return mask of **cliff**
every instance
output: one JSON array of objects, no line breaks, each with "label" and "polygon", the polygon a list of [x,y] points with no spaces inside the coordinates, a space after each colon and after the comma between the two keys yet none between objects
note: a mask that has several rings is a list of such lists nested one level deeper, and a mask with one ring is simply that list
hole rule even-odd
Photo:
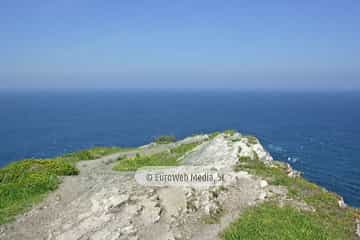
[{"label": "cliff", "polygon": [[[160,144],[155,143],[134,149],[114,150],[108,155],[89,161],[72,161],[76,166],[69,176],[60,177],[61,183],[58,188],[50,193],[30,210],[17,216],[15,220],[0,226],[0,239],[60,239],[189,239],[359,239],[358,210],[345,205],[341,197],[305,180],[287,164],[275,161],[254,136],[245,136],[231,130],[224,133],[193,136],[177,142]],[[167,166],[160,169],[156,166]],[[0,211],[9,211],[5,208]]]}]

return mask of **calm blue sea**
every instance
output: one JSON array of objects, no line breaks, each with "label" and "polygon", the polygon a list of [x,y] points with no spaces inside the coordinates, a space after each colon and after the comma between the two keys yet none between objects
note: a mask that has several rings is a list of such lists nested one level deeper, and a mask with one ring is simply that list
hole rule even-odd
[{"label": "calm blue sea", "polygon": [[272,154],[274,158],[289,162],[297,169],[303,171],[306,178],[342,195],[349,204],[360,207],[360,93],[255,93],[233,92],[180,92],[112,91],[85,92],[56,92],[0,92],[0,166],[15,160],[32,157],[48,157],[89,147],[103,145],[136,146],[147,143],[157,135],[166,134],[173,134],[180,138],[195,133],[208,132],[233,128],[245,133],[257,135]]}]

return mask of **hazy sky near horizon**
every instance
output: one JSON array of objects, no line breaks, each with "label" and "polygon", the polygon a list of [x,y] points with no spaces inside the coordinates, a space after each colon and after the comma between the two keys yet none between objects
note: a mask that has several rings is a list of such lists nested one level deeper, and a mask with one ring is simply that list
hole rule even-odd
[{"label": "hazy sky near horizon", "polygon": [[201,0],[161,1],[153,0],[143,1],[109,0],[105,1],[65,0],[40,1],[16,0],[2,0],[0,6],[0,89],[33,88],[216,88],[243,89],[360,89],[360,1],[221,1]]}]

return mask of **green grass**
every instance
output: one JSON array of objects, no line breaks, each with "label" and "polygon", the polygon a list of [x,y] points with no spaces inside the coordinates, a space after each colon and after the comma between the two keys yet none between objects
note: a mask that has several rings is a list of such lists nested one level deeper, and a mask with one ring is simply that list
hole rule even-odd
[{"label": "green grass", "polygon": [[[296,200],[305,202],[309,205],[316,209],[316,211],[304,213],[321,226],[322,230],[328,232],[330,237],[327,239],[356,239],[354,234],[355,230],[355,216],[359,217],[359,210],[350,207],[343,209],[339,207],[337,202],[340,197],[334,193],[326,191],[325,189],[301,177],[293,178],[288,177],[286,171],[286,165],[280,162],[275,161],[271,167],[256,159],[251,159],[247,157],[239,157],[239,164],[235,166],[235,170],[243,170],[255,175],[260,176],[267,180],[272,184],[286,186],[288,190],[289,197]],[[274,238],[278,240],[283,238]],[[283,224],[287,224],[285,221]]]},{"label": "green grass", "polygon": [[227,135],[233,136],[237,131],[233,129],[228,129],[223,132]]},{"label": "green grass", "polygon": [[282,185],[288,187],[289,195],[291,197],[296,197],[301,198],[308,189],[312,191],[320,187],[314,184],[309,182],[303,178],[289,178],[286,172],[286,167],[284,163],[274,161],[273,166],[268,166],[263,162],[259,160],[255,157],[255,159],[251,159],[250,157],[239,157],[239,164],[235,166],[235,171],[245,170],[254,175],[260,176],[264,178],[272,184],[275,185]]},{"label": "green grass", "polygon": [[14,162],[0,169],[0,225],[11,220],[18,214],[24,211],[42,199],[48,192],[56,189],[60,183],[60,176],[76,175],[80,171],[75,167],[75,163],[81,160],[89,160],[98,158],[115,152],[123,151],[126,149],[113,147],[108,148],[102,147],[98,147],[67,154],[63,156],[50,159],[28,159]]},{"label": "green grass", "polygon": [[214,132],[210,134],[209,133],[209,138],[210,140],[215,138],[216,137],[220,134],[222,133],[218,131],[217,131],[215,132]]},{"label": "green grass", "polygon": [[93,147],[95,148],[88,149],[66,154],[61,157],[77,162],[75,161],[86,160],[93,160],[101,157],[104,156],[119,152],[130,151],[136,149],[134,148],[112,147]]},{"label": "green grass", "polygon": [[268,239],[275,240],[323,240],[332,239],[331,237],[313,216],[301,212],[296,209],[289,207],[278,207],[274,204],[266,203],[259,206],[249,209],[242,215],[240,219],[235,222],[228,228],[224,231],[222,238],[225,240],[270,240]]},{"label": "green grass", "polygon": [[257,144],[258,143],[258,139],[254,136],[250,135],[247,135],[242,137],[247,138],[249,144]]},{"label": "green grass", "polygon": [[44,195],[46,193],[57,188],[57,187],[60,182],[58,176],[69,175],[76,175],[78,172],[73,163],[62,158],[55,158],[57,159],[46,160],[34,159],[18,161],[10,164],[0,170],[0,224],[4,223],[12,219],[17,214],[28,208],[34,203],[40,200]]},{"label": "green grass", "polygon": [[191,150],[200,143],[192,143],[190,144],[183,144],[170,150],[155,154],[151,155],[141,155],[137,154],[135,157],[129,158],[120,158],[118,164],[115,165],[113,169],[119,171],[134,171],[142,167],[149,166],[175,166],[179,164],[178,159],[182,156],[187,152]]},{"label": "green grass", "polygon": [[171,143],[176,141],[176,137],[172,135],[163,135],[161,136],[160,136],[156,138],[155,139],[154,141],[159,144],[166,144]]}]

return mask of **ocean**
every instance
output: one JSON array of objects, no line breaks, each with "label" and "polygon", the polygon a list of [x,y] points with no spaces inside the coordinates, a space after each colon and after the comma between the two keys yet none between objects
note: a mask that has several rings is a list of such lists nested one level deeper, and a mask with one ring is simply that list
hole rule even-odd
[{"label": "ocean", "polygon": [[306,178],[343,196],[346,203],[360,208],[360,94],[355,92],[329,93],[243,92],[229,91],[151,91],[130,90],[116,91],[104,90],[102,91],[70,91],[66,92],[36,91],[0,92],[0,166],[4,166],[12,161],[27,158],[44,158],[95,146],[138,146],[149,142],[159,135],[172,134],[180,138],[197,133],[205,133],[230,129],[235,129],[243,133],[256,135],[274,158],[290,163],[294,168],[303,172]]}]

